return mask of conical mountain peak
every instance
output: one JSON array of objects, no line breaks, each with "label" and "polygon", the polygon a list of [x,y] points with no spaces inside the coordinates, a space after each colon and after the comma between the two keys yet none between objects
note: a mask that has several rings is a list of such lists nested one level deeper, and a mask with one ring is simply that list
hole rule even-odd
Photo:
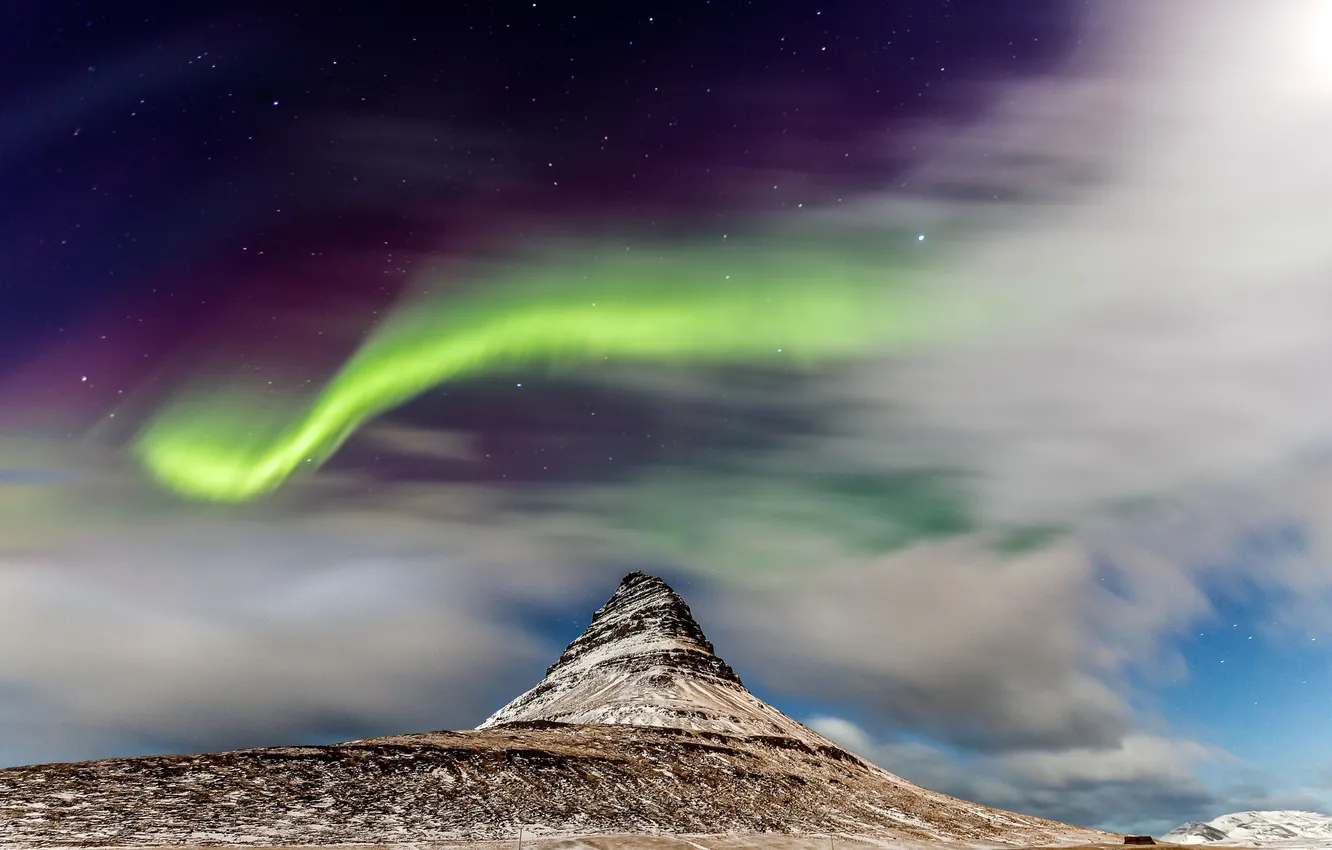
[{"label": "conical mountain peak", "polygon": [[714,649],[684,601],[663,579],[637,571],[626,575],[608,601],[595,612],[588,628],[567,647],[557,662],[546,671],[548,677],[564,668],[610,667],[623,669],[652,667],[690,675],[713,677],[741,685],[740,679],[726,663],[716,656]]},{"label": "conical mountain peak", "polygon": [[544,721],[577,724],[618,724],[714,731],[733,735],[790,737],[825,746],[828,741],[750,694],[730,666],[718,656],[684,600],[662,579],[638,571],[625,576],[609,599],[594,615],[587,629],[569,644],[541,682],[485,720],[480,729],[518,722]]}]

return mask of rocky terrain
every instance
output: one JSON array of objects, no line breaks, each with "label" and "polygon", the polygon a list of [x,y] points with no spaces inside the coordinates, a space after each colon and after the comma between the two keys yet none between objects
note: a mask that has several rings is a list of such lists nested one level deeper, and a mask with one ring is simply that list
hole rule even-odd
[{"label": "rocky terrain", "polygon": [[475,730],[401,735],[326,746],[267,748],[0,769],[0,842],[6,846],[216,844],[363,844],[510,839],[522,828],[531,836],[775,834],[860,836],[873,843],[943,841],[998,845],[1092,844],[1118,841],[1117,836],[985,807],[921,788],[855,756],[752,696],[714,650],[678,595],[657,578],[631,573],[536,687],[512,701]]}]

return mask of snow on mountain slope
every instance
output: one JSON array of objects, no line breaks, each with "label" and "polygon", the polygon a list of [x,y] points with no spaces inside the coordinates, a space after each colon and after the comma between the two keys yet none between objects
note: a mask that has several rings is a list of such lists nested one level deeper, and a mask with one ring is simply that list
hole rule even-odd
[{"label": "snow on mountain slope", "polygon": [[1205,822],[1189,821],[1172,830],[1163,837],[1164,841],[1181,844],[1199,844],[1223,841],[1226,837],[1226,833]]},{"label": "snow on mountain slope", "polygon": [[541,683],[500,709],[478,728],[490,728],[517,721],[546,721],[582,724],[622,724],[680,728],[737,735],[787,736],[814,746],[834,746],[832,742],[751,695],[731,668],[717,656],[683,600],[663,580],[637,572],[626,577],[604,606],[595,613],[589,627],[568,646]]},{"label": "snow on mountain slope", "polygon": [[1313,812],[1293,811],[1251,811],[1222,815],[1207,823],[1189,822],[1178,827],[1161,837],[1165,841],[1183,844],[1217,844],[1234,846],[1300,848],[1332,848],[1332,816]]},{"label": "snow on mountain slope", "polygon": [[1116,843],[1118,836],[979,805],[921,788],[849,753],[754,697],[714,651],[683,601],[660,579],[631,573],[537,686],[508,704],[476,730],[401,735],[316,747],[285,747],[0,769],[0,847],[197,845],[201,844],[300,845],[371,844],[511,839],[520,827],[533,836],[778,834],[860,836],[905,847],[938,840],[966,846],[1023,846]]}]

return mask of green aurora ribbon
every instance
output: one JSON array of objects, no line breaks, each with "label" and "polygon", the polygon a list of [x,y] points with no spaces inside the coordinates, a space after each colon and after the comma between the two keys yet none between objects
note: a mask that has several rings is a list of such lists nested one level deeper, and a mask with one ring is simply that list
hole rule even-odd
[{"label": "green aurora ribbon", "polygon": [[837,252],[789,241],[732,242],[717,248],[592,252],[585,250],[556,251],[546,262],[530,264],[466,293],[407,304],[385,320],[315,397],[280,414],[232,394],[184,397],[168,405],[144,426],[133,450],[151,476],[186,497],[239,503],[271,492],[298,470],[318,468],[365,422],[447,381],[539,365],[558,371],[605,359],[672,364],[783,363],[804,366],[912,345],[964,324],[959,307],[902,284],[907,265],[891,262],[880,244],[845,245]]}]

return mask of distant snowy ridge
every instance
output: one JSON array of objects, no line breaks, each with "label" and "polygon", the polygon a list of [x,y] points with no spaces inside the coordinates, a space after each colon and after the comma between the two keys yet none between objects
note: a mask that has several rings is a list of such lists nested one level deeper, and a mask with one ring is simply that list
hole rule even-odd
[{"label": "distant snowy ridge", "polygon": [[1332,848],[1332,816],[1315,812],[1283,811],[1254,811],[1226,814],[1207,822],[1187,822],[1162,836],[1163,841],[1182,844],[1214,844],[1230,846],[1265,847],[1279,847],[1287,850]]}]

